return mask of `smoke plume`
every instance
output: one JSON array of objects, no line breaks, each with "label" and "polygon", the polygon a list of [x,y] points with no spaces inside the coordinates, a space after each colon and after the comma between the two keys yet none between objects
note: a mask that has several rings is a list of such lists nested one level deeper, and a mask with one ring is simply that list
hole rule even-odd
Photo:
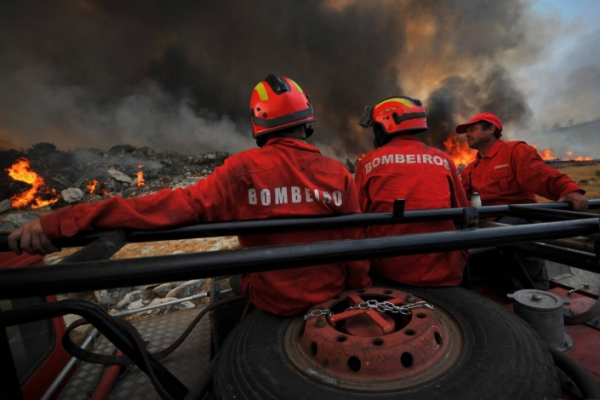
[{"label": "smoke plume", "polygon": [[[356,125],[364,107],[392,95],[403,94],[424,100],[431,130],[424,136],[428,143],[439,147],[456,125],[478,111],[498,112],[506,126],[531,127],[533,114],[526,93],[515,80],[514,70],[541,61],[561,24],[532,14],[530,0],[462,0],[444,3],[436,0],[378,1],[338,0],[318,1],[183,1],[135,0],[128,1],[64,0],[55,2],[23,1],[0,3],[0,147],[24,148],[38,142],[51,142],[64,149],[80,146],[105,149],[124,143],[192,154],[210,151],[235,152],[255,146],[250,136],[248,100],[253,87],[270,73],[292,77],[311,97],[315,105],[316,119],[314,141],[329,154],[343,159],[370,150],[371,134]],[[598,70],[583,64],[562,83],[566,93],[599,78]],[[596,91],[581,95],[593,98]]]}]

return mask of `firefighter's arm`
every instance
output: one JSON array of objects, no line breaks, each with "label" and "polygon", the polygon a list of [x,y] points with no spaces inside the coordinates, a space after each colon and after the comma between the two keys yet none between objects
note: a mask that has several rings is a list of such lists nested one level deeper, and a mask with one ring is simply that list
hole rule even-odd
[{"label": "firefighter's arm", "polygon": [[8,237],[8,244],[11,250],[20,255],[24,251],[31,255],[36,254],[45,255],[59,250],[51,242],[42,229],[42,227],[39,219],[36,219],[14,230]]},{"label": "firefighter's arm", "polygon": [[48,238],[53,239],[61,237],[69,237],[81,232],[99,229],[114,229],[118,228],[148,230],[162,228],[207,220],[214,220],[219,214],[218,210],[225,210],[230,209],[223,199],[226,195],[223,188],[223,175],[227,176],[227,171],[220,171],[218,167],[212,175],[190,187],[183,189],[164,189],[154,194],[128,199],[124,199],[119,196],[101,202],[83,204],[65,207],[54,213],[42,217],[40,221],[42,230]]},{"label": "firefighter's arm", "polygon": [[[519,143],[514,149],[512,156],[512,163],[516,176],[518,184],[524,189],[551,200],[556,201],[565,196],[574,192],[578,192],[582,195],[586,194],[584,190],[565,174],[552,167],[545,163],[534,148],[524,143]],[[578,201],[578,206],[583,206],[582,202]]]},{"label": "firefighter's arm", "polygon": [[573,210],[578,211],[584,211],[588,209],[588,200],[585,195],[578,191],[573,191],[575,192],[568,193],[560,197],[557,201],[567,201],[571,203]]}]

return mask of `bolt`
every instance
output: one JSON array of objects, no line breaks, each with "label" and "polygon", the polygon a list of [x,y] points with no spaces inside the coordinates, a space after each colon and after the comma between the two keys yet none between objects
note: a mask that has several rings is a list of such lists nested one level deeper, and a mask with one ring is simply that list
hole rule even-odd
[{"label": "bolt", "polygon": [[539,294],[535,293],[531,295],[531,299],[534,301],[541,301],[543,298],[544,297]]},{"label": "bolt", "polygon": [[409,303],[414,303],[415,301],[415,297],[411,294],[407,294],[406,298],[405,299],[406,302]]}]

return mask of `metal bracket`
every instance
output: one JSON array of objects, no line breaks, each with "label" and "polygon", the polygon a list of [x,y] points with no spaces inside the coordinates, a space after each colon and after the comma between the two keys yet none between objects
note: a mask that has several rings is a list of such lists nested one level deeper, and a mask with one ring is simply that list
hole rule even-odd
[{"label": "metal bracket", "polygon": [[396,218],[402,218],[404,217],[405,205],[405,199],[396,199],[393,204],[393,217]]},{"label": "metal bracket", "polygon": [[469,207],[467,208],[463,208],[463,216],[465,225],[465,229],[475,229],[479,227],[479,213],[476,207]]}]

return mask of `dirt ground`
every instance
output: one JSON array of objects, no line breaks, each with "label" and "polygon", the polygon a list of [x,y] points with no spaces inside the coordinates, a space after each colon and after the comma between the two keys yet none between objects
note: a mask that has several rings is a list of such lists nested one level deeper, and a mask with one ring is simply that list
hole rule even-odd
[{"label": "dirt ground", "polygon": [[600,163],[595,165],[581,166],[574,166],[562,168],[559,168],[560,171],[568,175],[584,189],[586,190],[586,196],[590,199],[600,199]]}]

